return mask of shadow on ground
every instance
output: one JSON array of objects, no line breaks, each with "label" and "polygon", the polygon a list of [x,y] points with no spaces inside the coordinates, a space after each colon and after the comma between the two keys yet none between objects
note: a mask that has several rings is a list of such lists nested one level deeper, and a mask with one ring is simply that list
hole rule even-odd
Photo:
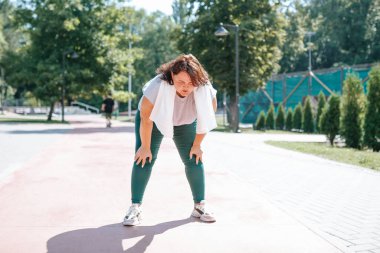
[{"label": "shadow on ground", "polygon": [[[112,224],[96,228],[82,229],[66,232],[53,237],[47,241],[47,253],[95,253],[99,252],[116,253],[140,253],[145,252],[154,239],[154,235],[162,234],[171,229],[194,222],[198,222],[192,217],[184,219],[171,221],[162,223],[152,226],[142,226],[128,227],[124,226],[120,223]],[[137,243],[133,244],[128,239],[136,238],[137,237],[142,237]]]},{"label": "shadow on ground", "polygon": [[19,135],[25,134],[23,135],[32,134],[83,134],[104,133],[117,133],[134,132],[134,126],[130,126],[126,127],[125,126],[121,127],[116,127],[108,128],[104,127],[94,128],[77,128],[72,130],[70,129],[55,129],[33,130],[21,130],[7,131],[7,133],[12,134],[21,134]]}]

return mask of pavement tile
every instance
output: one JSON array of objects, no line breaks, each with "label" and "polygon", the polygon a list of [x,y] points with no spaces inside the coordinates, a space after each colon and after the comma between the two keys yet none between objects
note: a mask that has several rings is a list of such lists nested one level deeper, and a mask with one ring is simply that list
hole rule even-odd
[{"label": "pavement tile", "polygon": [[[0,202],[3,206],[0,210],[0,253],[60,252],[64,253],[133,252],[207,252],[304,253],[337,253],[341,251],[288,214],[276,206],[247,179],[234,174],[234,167],[226,167],[229,159],[223,159],[223,165],[219,161],[222,153],[217,151],[232,152],[227,148],[216,141],[205,157],[208,202],[217,215],[217,223],[206,224],[189,217],[192,207],[192,198],[181,161],[171,140],[164,140],[144,198],[143,210],[144,220],[140,226],[132,227],[124,227],[120,223],[130,203],[129,183],[134,153],[134,141],[133,126],[128,123],[115,123],[113,129],[106,129],[102,120],[73,124],[74,130],[63,135],[60,141],[49,147],[47,151],[36,156],[15,173],[11,181],[1,185],[0,192]],[[237,143],[242,139],[230,140],[230,134],[224,134],[222,140],[230,144]],[[210,137],[220,135],[211,132]]]}]

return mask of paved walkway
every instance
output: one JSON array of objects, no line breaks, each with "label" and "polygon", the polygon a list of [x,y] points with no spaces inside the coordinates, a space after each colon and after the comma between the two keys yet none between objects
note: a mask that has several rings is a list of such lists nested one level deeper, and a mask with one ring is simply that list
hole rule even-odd
[{"label": "paved walkway", "polygon": [[59,125],[33,124],[4,123],[0,123],[0,177],[0,181],[10,175],[15,171],[21,168],[27,161],[40,153],[48,146],[61,139],[63,133],[65,133],[72,129],[72,126],[68,125]]},{"label": "paved walkway", "polygon": [[[257,138],[253,135],[248,136],[216,133],[211,133],[205,141],[205,164],[207,172],[207,191],[208,199],[218,217],[218,222],[211,224],[206,224],[189,217],[192,206],[192,198],[179,157],[171,140],[165,138],[145,196],[143,225],[136,227],[123,227],[120,222],[129,204],[129,185],[134,145],[133,125],[126,123],[115,124],[112,129],[104,129],[104,122],[92,117],[91,122],[73,122],[73,130],[66,133],[60,133],[60,139],[48,145],[26,162],[17,171],[0,180],[0,253],[59,252],[71,253],[98,252],[252,252],[275,253],[282,252],[299,253],[312,252],[342,252],[315,232],[271,202],[259,191],[260,185],[255,183],[255,169],[262,165],[258,157],[270,151],[244,153],[243,149],[251,152],[253,147],[245,147],[246,139]],[[26,127],[23,131],[33,134],[45,134]],[[252,170],[250,176],[244,177],[239,173],[243,170]],[[0,145],[9,145],[1,141]]]},{"label": "paved walkway", "polygon": [[218,153],[220,157],[228,157],[231,153],[235,159],[224,159],[220,161],[212,161],[212,167],[219,166],[223,168],[229,167],[230,171],[250,184],[253,190],[259,189],[272,203],[339,248],[344,252],[360,252],[371,253],[380,252],[380,173],[373,170],[343,164],[319,158],[313,156],[277,148],[264,144],[264,140],[313,141],[323,141],[324,137],[313,135],[305,135],[301,136],[293,135],[226,135],[215,133],[208,136],[208,148],[217,147],[212,151]]}]

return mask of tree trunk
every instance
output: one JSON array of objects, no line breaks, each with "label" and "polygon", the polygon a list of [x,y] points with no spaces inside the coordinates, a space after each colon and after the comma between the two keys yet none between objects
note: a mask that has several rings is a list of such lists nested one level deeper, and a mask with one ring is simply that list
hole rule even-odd
[{"label": "tree trunk", "polygon": [[50,108],[47,121],[51,121],[52,119],[52,115],[54,110],[55,102],[51,102],[50,107]]},{"label": "tree trunk", "polygon": [[330,136],[329,138],[330,144],[333,148],[334,145],[334,142],[335,136]]},{"label": "tree trunk", "polygon": [[234,132],[236,132],[238,128],[238,120],[236,116],[237,116],[237,111],[236,100],[234,96],[231,96],[228,105],[229,110],[228,119],[230,129]]}]

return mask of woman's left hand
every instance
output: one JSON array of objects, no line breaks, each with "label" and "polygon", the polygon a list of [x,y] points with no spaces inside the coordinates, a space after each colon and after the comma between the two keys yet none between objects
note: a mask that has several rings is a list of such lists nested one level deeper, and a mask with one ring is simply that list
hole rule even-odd
[{"label": "woman's left hand", "polygon": [[191,150],[190,151],[190,158],[191,160],[194,154],[196,158],[196,163],[197,165],[200,160],[202,163],[202,157],[203,151],[202,151],[200,146],[192,146]]}]

